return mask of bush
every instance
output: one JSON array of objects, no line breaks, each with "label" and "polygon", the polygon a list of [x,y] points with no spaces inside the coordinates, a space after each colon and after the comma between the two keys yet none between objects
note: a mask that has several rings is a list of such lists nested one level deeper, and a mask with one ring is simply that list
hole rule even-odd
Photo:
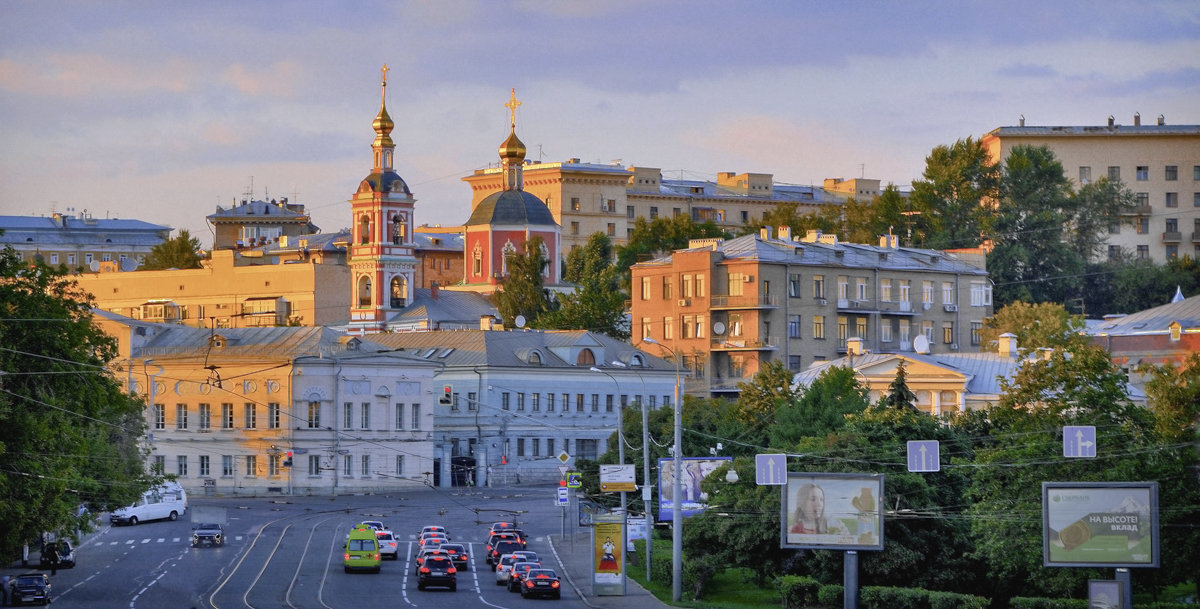
[{"label": "bush", "polygon": [[801,609],[813,606],[819,603],[819,592],[821,585],[818,581],[810,577],[795,576],[787,575],[780,578],[780,592],[783,599],[784,609]]},{"label": "bush", "polygon": [[839,585],[826,585],[819,588],[818,593],[818,604],[838,607],[844,606],[843,595],[843,586]]},{"label": "bush", "polygon": [[1085,599],[1063,599],[1028,597],[1015,597],[1009,600],[1009,609],[1088,609],[1088,601]]},{"label": "bush", "polygon": [[928,595],[929,609],[987,609],[990,605],[990,600],[985,597],[956,593],[936,591],[929,591]]},{"label": "bush", "polygon": [[880,587],[861,587],[860,594],[861,606],[865,609],[926,609],[928,592],[922,589],[910,588]]}]

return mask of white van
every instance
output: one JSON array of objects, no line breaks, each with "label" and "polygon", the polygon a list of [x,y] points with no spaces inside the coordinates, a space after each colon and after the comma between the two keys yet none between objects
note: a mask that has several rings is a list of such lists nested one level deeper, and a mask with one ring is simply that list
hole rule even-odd
[{"label": "white van", "polygon": [[135,525],[141,522],[163,519],[174,521],[187,511],[187,502],[186,491],[177,483],[168,483],[145,492],[135,504],[115,511],[110,515],[111,524],[126,524]]}]

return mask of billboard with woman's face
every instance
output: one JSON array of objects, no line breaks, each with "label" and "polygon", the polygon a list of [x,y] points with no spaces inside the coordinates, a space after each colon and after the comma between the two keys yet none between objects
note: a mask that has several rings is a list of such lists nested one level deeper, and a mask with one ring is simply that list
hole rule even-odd
[{"label": "billboard with woman's face", "polygon": [[[692,458],[681,458],[683,474],[681,481],[682,498],[680,504],[680,512],[683,517],[688,517],[702,512],[707,505],[708,498],[701,488],[701,481],[708,477],[715,470],[732,461],[732,457]],[[675,500],[674,496],[675,466],[673,458],[659,458],[659,521],[672,521],[674,517]]]},{"label": "billboard with woman's face", "polygon": [[789,472],[787,483],[783,488],[781,548],[810,549],[883,550],[883,522],[881,504],[883,493],[883,476],[878,474],[805,473]]}]

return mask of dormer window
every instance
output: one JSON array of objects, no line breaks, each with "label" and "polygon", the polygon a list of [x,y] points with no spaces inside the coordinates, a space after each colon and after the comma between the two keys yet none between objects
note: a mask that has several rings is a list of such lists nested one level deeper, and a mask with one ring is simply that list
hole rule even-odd
[{"label": "dormer window", "polygon": [[590,366],[595,365],[596,361],[594,354],[591,350],[585,348],[580,351],[577,357],[576,365],[583,366]]},{"label": "dormer window", "polygon": [[644,367],[645,364],[644,359],[640,354],[635,354],[630,357],[630,366],[635,367]]},{"label": "dormer window", "polygon": [[528,363],[531,365],[536,365],[540,366],[543,362],[540,353],[535,351],[531,353],[528,359]]}]

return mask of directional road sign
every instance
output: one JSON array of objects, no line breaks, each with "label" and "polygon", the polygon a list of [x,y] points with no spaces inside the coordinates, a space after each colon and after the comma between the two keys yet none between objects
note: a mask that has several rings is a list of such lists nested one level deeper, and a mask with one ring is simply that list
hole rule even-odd
[{"label": "directional road sign", "polygon": [[1063,426],[1063,456],[1069,458],[1093,458],[1097,457],[1096,431],[1094,426]]},{"label": "directional road sign", "polygon": [[787,485],[786,454],[757,454],[755,458],[756,472],[756,484],[761,485]]},{"label": "directional road sign", "polygon": [[937,440],[923,440],[921,441],[907,441],[907,458],[908,472],[935,472],[940,471],[940,446]]}]

